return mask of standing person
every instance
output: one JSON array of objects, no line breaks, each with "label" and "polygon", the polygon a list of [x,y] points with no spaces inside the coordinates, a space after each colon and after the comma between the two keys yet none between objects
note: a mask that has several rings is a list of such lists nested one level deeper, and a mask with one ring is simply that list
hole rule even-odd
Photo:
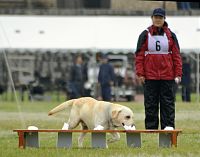
[{"label": "standing person", "polygon": [[191,80],[191,70],[189,61],[184,55],[183,58],[183,74],[181,82],[182,88],[182,101],[185,102],[190,102],[191,100],[190,84]]},{"label": "standing person", "polygon": [[75,58],[75,61],[73,66],[71,67],[70,72],[70,77],[68,83],[68,91],[70,99],[79,98],[83,96],[84,96],[84,84],[87,80],[87,72],[83,63],[83,60],[81,55],[77,55]]},{"label": "standing person", "polygon": [[112,65],[108,63],[108,56],[104,54],[103,54],[101,58],[101,60],[102,64],[100,65],[98,77],[98,81],[100,85],[101,89],[101,95],[103,100],[106,101],[110,101],[111,99],[111,88],[114,84],[115,75],[114,73],[114,69]]},{"label": "standing person", "polygon": [[135,54],[136,54],[136,63],[135,61],[136,69],[136,73],[140,83],[142,83],[144,87],[144,95],[145,117],[145,129],[158,129],[159,125],[159,107],[160,109],[160,117],[161,129],[175,129],[175,98],[174,91],[175,79],[176,83],[180,83],[182,75],[182,63],[178,41],[175,34],[169,29],[167,24],[165,14],[165,10],[161,8],[156,8],[153,12],[151,17],[152,21],[152,25],[142,32],[139,37]]}]

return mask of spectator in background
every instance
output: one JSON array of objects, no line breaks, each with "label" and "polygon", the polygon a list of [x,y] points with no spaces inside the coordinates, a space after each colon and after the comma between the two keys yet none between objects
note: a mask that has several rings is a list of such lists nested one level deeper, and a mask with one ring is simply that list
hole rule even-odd
[{"label": "spectator in background", "polygon": [[181,83],[182,87],[182,101],[185,102],[190,102],[191,100],[191,93],[190,89],[191,77],[191,72],[190,63],[187,57],[185,56],[183,56],[183,65],[182,70],[183,68],[183,74]]},{"label": "spectator in background", "polygon": [[0,84],[0,95],[4,93],[5,89],[3,85]]},{"label": "spectator in background", "polygon": [[177,2],[177,5],[178,9],[183,10],[190,10],[191,8],[190,2]]},{"label": "spectator in background", "polygon": [[83,65],[83,60],[81,55],[78,55],[75,57],[75,61],[73,66],[71,67],[70,72],[70,76],[69,80],[67,84],[67,91],[70,99],[78,98],[84,96],[84,84],[87,80],[87,70],[84,64]]},{"label": "spectator in background", "polygon": [[113,66],[112,65],[108,63],[108,56],[104,54],[102,54],[101,59],[101,63],[98,76],[98,81],[100,85],[101,89],[101,95],[103,100],[106,101],[111,101],[111,96],[112,98],[111,92],[111,88],[114,84],[115,77],[114,70]]}]

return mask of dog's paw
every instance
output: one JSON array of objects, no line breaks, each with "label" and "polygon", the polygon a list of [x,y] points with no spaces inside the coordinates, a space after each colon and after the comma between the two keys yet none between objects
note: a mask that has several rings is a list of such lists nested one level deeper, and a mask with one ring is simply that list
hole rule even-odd
[{"label": "dog's paw", "polygon": [[64,123],[63,128],[62,126],[62,130],[68,130],[69,128],[69,124],[68,123]]},{"label": "dog's paw", "polygon": [[83,144],[82,143],[78,143],[78,146],[79,148],[83,148]]},{"label": "dog's paw", "polygon": [[107,143],[112,143],[116,141],[111,138],[110,137],[107,141]]},{"label": "dog's paw", "polygon": [[93,129],[95,130],[104,130],[104,127],[100,125],[98,125],[98,126]]}]

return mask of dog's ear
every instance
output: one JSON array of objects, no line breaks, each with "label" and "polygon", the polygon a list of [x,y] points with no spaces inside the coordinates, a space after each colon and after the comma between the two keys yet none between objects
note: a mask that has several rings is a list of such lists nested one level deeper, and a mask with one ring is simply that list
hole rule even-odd
[{"label": "dog's ear", "polygon": [[116,109],[115,108],[112,112],[112,117],[113,119],[117,117],[118,117],[119,113],[123,110],[120,108]]}]

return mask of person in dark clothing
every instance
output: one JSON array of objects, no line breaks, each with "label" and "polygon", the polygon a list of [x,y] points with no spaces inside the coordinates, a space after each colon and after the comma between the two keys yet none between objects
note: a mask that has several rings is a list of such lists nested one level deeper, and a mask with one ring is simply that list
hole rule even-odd
[{"label": "person in dark clothing", "polygon": [[156,8],[153,12],[151,18],[153,24],[141,33],[138,40],[136,52],[135,51],[136,60],[135,64],[136,68],[136,74],[139,81],[143,85],[144,89],[144,95],[145,117],[145,129],[159,129],[159,107],[160,109],[160,117],[161,129],[175,129],[175,99],[174,88],[175,82],[180,83],[182,75],[182,63],[178,41],[175,34],[168,28],[168,24],[165,20],[165,10],[161,8]]},{"label": "person in dark clothing", "polygon": [[191,100],[191,93],[190,89],[191,75],[191,71],[190,64],[187,58],[184,55],[183,60],[183,74],[181,82],[182,88],[182,101],[185,102],[190,102]]},{"label": "person in dark clothing", "polygon": [[75,63],[74,64],[71,68],[70,72],[70,76],[67,87],[68,92],[70,99],[79,98],[83,96],[84,96],[84,84],[87,80],[87,70],[84,65],[83,62],[82,56],[81,55],[77,55],[75,59]]},{"label": "person in dark clothing", "polygon": [[111,93],[111,88],[114,84],[115,77],[114,70],[114,69],[112,65],[108,63],[108,56],[104,54],[103,54],[101,58],[102,62],[102,64],[100,65],[98,77],[98,81],[100,85],[101,89],[101,95],[103,100],[106,101],[110,101],[112,96]]},{"label": "person in dark clothing", "polygon": [[177,2],[177,8],[181,10],[190,10],[191,8],[190,2]]}]

